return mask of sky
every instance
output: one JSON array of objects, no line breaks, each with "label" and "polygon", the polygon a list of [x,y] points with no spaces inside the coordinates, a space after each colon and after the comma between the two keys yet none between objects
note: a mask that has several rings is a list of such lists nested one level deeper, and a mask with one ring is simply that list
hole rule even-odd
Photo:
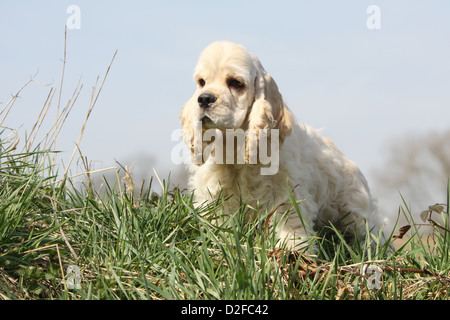
[{"label": "sky", "polygon": [[[171,141],[171,134],[180,127],[179,110],[194,92],[192,73],[200,53],[211,41],[227,40],[242,44],[259,57],[266,70],[274,77],[287,104],[298,120],[317,128],[323,128],[323,134],[331,138],[344,153],[358,164],[371,184],[374,177],[373,169],[385,164],[387,146],[400,136],[449,129],[450,111],[450,2],[442,0],[430,1],[409,0],[289,1],[119,1],[4,1],[0,1],[0,110],[17,90],[33,75],[42,84],[32,83],[22,91],[4,125],[26,131],[30,129],[40,111],[51,88],[59,90],[64,56],[64,29],[67,24],[66,61],[61,100],[63,105],[70,99],[79,81],[84,85],[74,108],[58,138],[57,147],[67,159],[74,147],[86,115],[93,86],[98,76],[102,79],[116,50],[117,54],[96,105],[89,119],[80,147],[96,169],[115,165],[116,160],[123,163],[136,162],[136,170],[151,176],[154,168],[162,178],[178,168],[171,160],[171,151],[177,142]],[[78,13],[69,9],[74,5]],[[51,107],[56,108],[56,97]]]}]

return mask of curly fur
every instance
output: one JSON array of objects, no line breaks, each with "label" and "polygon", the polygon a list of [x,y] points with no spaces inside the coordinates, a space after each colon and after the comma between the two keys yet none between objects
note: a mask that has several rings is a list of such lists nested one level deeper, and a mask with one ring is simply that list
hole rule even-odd
[{"label": "curly fur", "polygon": [[[282,212],[289,209],[288,189],[292,190],[295,199],[300,200],[299,207],[307,223],[303,223],[297,214],[293,212],[285,217],[285,223],[278,228],[280,239],[291,248],[303,246],[307,236],[313,235],[314,226],[322,223],[338,221],[350,231],[362,236],[366,230],[366,220],[376,233],[382,225],[382,221],[378,215],[366,181],[356,164],[344,156],[329,139],[321,136],[320,132],[304,124],[295,122],[293,115],[285,104],[274,80],[264,69],[257,57],[242,46],[228,42],[214,42],[203,51],[194,72],[194,81],[198,84],[194,94],[183,107],[180,114],[183,128],[183,138],[194,154],[195,122],[202,121],[203,129],[219,130],[224,133],[228,129],[242,129],[255,134],[246,134],[246,152],[245,163],[225,164],[204,159],[199,163],[189,165],[189,185],[194,191],[196,200],[198,204],[215,199],[220,194],[231,197],[226,203],[226,210],[229,214],[238,208],[241,200],[254,207],[262,207],[268,210],[284,204],[277,211]],[[260,163],[249,163],[248,146],[252,142],[259,143],[261,129],[279,130],[279,166],[276,174],[262,175],[260,169],[265,166]],[[217,99],[205,107],[200,106],[199,96],[206,93]]]}]

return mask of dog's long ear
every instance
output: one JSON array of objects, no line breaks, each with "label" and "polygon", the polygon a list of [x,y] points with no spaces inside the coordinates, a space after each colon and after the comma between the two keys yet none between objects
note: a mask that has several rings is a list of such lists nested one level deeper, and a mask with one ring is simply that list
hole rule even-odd
[{"label": "dog's long ear", "polygon": [[194,123],[193,118],[195,108],[199,106],[193,96],[185,104],[182,108],[180,112],[180,118],[182,125],[182,137],[184,141],[190,149],[193,163],[199,165],[203,164],[203,152],[202,131],[201,122]]},{"label": "dog's long ear", "polygon": [[255,99],[248,117],[248,127],[250,130],[247,140],[246,158],[248,161],[249,151],[249,146],[254,148],[257,144],[258,141],[254,141],[254,139],[259,140],[259,131],[266,128],[269,136],[271,129],[278,129],[280,146],[283,143],[286,136],[290,135],[294,125],[294,118],[292,112],[288,109],[283,100],[281,94],[275,81],[264,69],[257,60],[257,73],[255,79]]},{"label": "dog's long ear", "polygon": [[[282,96],[278,89],[277,85],[273,78],[266,72],[264,72],[264,96],[265,100],[270,104],[270,109],[267,114],[268,118],[270,114],[270,119],[273,119],[272,125],[271,129],[278,129],[279,131],[280,143],[282,143],[286,136],[290,135],[294,125],[294,118],[292,113],[285,104],[283,100]],[[261,100],[261,96],[259,100]],[[257,102],[255,99],[255,103]]]}]

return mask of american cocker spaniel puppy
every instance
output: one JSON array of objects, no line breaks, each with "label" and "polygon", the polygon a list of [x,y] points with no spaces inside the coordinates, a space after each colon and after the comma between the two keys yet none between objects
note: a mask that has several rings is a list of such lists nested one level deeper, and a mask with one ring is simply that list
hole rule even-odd
[{"label": "american cocker spaniel puppy", "polygon": [[[313,229],[316,225],[329,222],[337,223],[349,231],[362,235],[366,233],[366,221],[376,235],[381,225],[366,180],[356,165],[342,154],[329,139],[321,136],[319,132],[304,124],[295,122],[293,114],[285,104],[274,80],[265,70],[256,56],[240,45],[224,41],[211,43],[201,54],[194,73],[196,91],[183,107],[180,114],[182,125],[183,139],[191,150],[192,162],[189,166],[189,186],[193,189],[197,204],[212,200],[221,195],[231,197],[225,203],[225,213],[233,213],[243,202],[254,208],[264,208],[270,211],[276,208],[279,213],[289,212],[277,228],[280,239],[288,248],[297,249],[305,245],[307,237],[313,235]],[[303,217],[293,210],[289,195],[291,191],[297,202]]]}]

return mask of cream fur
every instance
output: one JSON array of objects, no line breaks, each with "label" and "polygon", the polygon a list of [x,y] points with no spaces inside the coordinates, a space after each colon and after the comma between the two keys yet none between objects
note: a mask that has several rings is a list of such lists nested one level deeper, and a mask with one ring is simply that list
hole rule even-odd
[{"label": "cream fur", "polygon": [[[351,232],[356,231],[359,236],[366,232],[365,220],[377,233],[382,223],[378,216],[367,182],[355,163],[346,158],[329,139],[322,137],[318,131],[306,125],[295,122],[292,114],[285,104],[274,80],[264,69],[257,57],[239,45],[228,42],[214,42],[203,51],[194,72],[194,81],[198,83],[196,91],[182,109],[180,114],[185,142],[194,150],[193,140],[194,133],[193,124],[197,121],[203,120],[204,129],[213,128],[224,131],[228,129],[279,129],[280,143],[278,172],[273,175],[261,175],[260,170],[261,164],[218,164],[208,161],[204,162],[199,165],[191,164],[189,168],[190,175],[189,184],[194,191],[196,200],[198,204],[215,199],[220,193],[231,198],[227,201],[225,210],[230,213],[238,208],[240,198],[253,207],[259,206],[270,211],[281,204],[289,202],[288,189],[292,190],[296,200],[303,200],[298,204],[307,223],[305,227],[296,213],[292,211],[278,230],[281,241],[285,241],[290,248],[303,247],[305,239],[313,234],[312,228],[318,223],[330,221],[334,222],[349,212],[346,222],[355,222],[347,228]],[[208,108],[201,108],[197,100],[202,93],[213,94],[218,99]],[[230,85],[230,79],[235,79],[245,86],[238,89]],[[289,209],[289,205],[284,205],[277,209],[279,213]],[[247,143],[260,137],[247,135]]]}]

